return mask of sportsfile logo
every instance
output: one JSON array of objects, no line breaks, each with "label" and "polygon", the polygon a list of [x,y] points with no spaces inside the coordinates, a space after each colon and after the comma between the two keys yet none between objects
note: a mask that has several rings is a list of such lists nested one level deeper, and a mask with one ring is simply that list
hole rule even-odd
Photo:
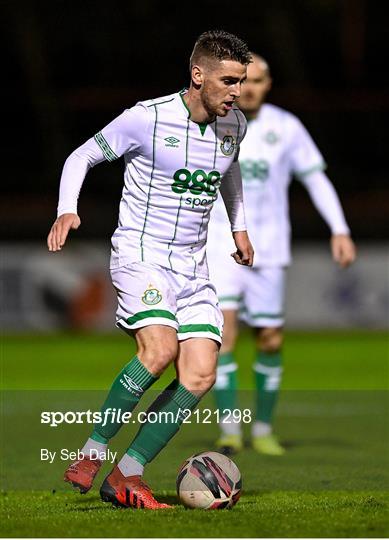
[{"label": "sportsfile logo", "polygon": [[136,395],[139,395],[144,392],[143,388],[133,381],[128,375],[124,374],[123,375],[124,380],[120,379],[121,384],[130,392]]}]

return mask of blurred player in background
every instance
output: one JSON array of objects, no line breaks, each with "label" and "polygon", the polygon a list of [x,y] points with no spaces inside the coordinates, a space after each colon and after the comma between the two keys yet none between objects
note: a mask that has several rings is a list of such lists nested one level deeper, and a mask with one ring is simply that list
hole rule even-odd
[{"label": "blurred player in background", "polygon": [[[100,490],[102,499],[120,506],[155,509],[168,507],[154,499],[150,489],[142,479],[144,466],[154,458],[178,431],[188,410],[194,409],[203,395],[213,386],[216,376],[217,356],[222,333],[222,318],[214,286],[209,282],[206,258],[206,243],[209,215],[219,187],[229,215],[227,230],[233,238],[236,264],[252,265],[253,252],[246,230],[243,202],[242,183],[238,161],[238,147],[246,131],[246,120],[235,104],[251,58],[247,45],[237,37],[220,30],[203,33],[196,42],[190,61],[191,80],[190,89],[157,99],[141,102],[124,112],[69,156],[63,169],[57,218],[48,236],[49,251],[57,251],[63,247],[70,229],[78,228],[77,199],[87,171],[96,164],[125,156],[124,186],[120,205],[118,226],[112,238],[111,277],[118,296],[117,326],[136,337],[137,354],[120,372],[114,382],[101,411],[103,416],[110,411],[130,412],[170,363],[175,362],[176,378],[150,406],[153,418],[144,422],[120,462],[106,478]],[[105,454],[109,440],[120,430],[121,422],[98,423],[82,449],[85,457],[71,464],[65,474],[65,479],[85,493],[90,489],[102,461],[94,458]],[[161,419],[161,412],[166,420],[155,423],[155,415]]]},{"label": "blurred player in background", "polygon": [[[224,333],[219,358],[215,394],[219,411],[236,408],[237,368],[233,352],[237,336],[239,315],[255,330],[256,354],[254,365],[256,391],[255,420],[252,426],[252,445],[259,453],[281,456],[285,451],[272,432],[272,419],[281,380],[286,268],[291,263],[290,246],[290,228],[288,202],[288,189],[292,175],[296,176],[306,188],[315,206],[331,230],[331,249],[333,260],[344,269],[354,261],[355,251],[339,200],[332,184],[324,172],[325,166],[322,156],[305,128],[294,115],[278,107],[263,103],[272,83],[268,65],[263,58],[253,54],[253,62],[247,68],[247,79],[242,88],[239,106],[248,121],[247,135],[241,147],[239,160],[242,172],[247,225],[255,250],[255,259],[253,268],[234,267],[227,253],[233,249],[227,233],[227,216],[221,200],[217,201],[210,223],[207,249],[211,280],[215,284],[224,317]],[[241,427],[236,422],[220,423],[221,435],[216,446],[225,453],[234,453],[242,449]]]}]

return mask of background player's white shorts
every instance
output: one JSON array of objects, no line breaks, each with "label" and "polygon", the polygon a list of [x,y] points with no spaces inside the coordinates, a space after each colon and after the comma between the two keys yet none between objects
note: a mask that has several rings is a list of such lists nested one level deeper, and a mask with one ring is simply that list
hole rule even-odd
[{"label": "background player's white shorts", "polygon": [[223,264],[215,258],[210,257],[208,252],[208,258],[210,273],[210,278],[216,287],[221,310],[239,310],[241,319],[253,327],[281,327],[284,323],[284,305],[285,291],[286,269],[282,267],[269,267],[255,268],[238,265],[231,258],[231,263]]},{"label": "background player's white shorts", "polygon": [[130,332],[138,328],[156,324],[168,326],[176,329],[178,339],[183,340],[194,337],[203,337],[212,339],[220,343],[222,339],[223,317],[219,306],[215,288],[208,279],[189,277],[151,263],[135,262],[124,266],[111,270],[111,277],[118,296],[118,307],[116,315],[116,325],[123,330]]}]

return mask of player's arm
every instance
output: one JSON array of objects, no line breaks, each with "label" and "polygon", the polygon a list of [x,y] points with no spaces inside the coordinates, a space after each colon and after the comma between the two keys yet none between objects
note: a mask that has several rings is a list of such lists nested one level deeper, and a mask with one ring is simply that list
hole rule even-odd
[{"label": "player's arm", "polygon": [[81,222],[77,212],[79,194],[88,170],[104,160],[113,161],[127,152],[139,149],[142,145],[147,132],[149,121],[149,116],[146,108],[138,105],[121,114],[96,135],[74,151],[66,160],[62,173],[60,184],[59,201],[57,213],[57,218],[52,226],[47,239],[48,251],[60,251],[65,243],[70,230],[78,228]]},{"label": "player's arm", "polygon": [[253,262],[254,251],[248,236],[247,231],[244,208],[243,197],[242,179],[239,165],[237,161],[234,161],[224,176],[221,185],[220,190],[228,215],[235,244],[237,249],[235,253],[231,254],[236,262],[243,265],[252,266]]},{"label": "player's arm", "polygon": [[47,243],[49,251],[57,251],[61,250],[65,243],[70,230],[78,228],[81,222],[77,212],[77,204],[80,191],[88,170],[95,165],[105,159],[101,150],[92,138],[69,155],[64,165],[61,177],[57,218],[52,226],[47,239]]},{"label": "player's arm", "polygon": [[327,176],[323,171],[318,170],[305,175],[300,179],[306,188],[314,205],[322,217],[326,222],[332,233],[331,240],[331,250],[334,261],[338,263],[340,267],[345,268],[354,262],[356,255],[356,251],[354,243],[351,238],[349,228],[347,225],[339,198],[333,185]]},{"label": "player's arm", "polygon": [[341,267],[347,267],[355,260],[355,247],[350,234],[338,196],[332,184],[324,172],[325,165],[322,155],[303,124],[294,116],[289,114],[286,118],[290,142],[289,155],[291,162],[291,170],[297,176],[307,189],[314,205],[329,227],[332,233],[331,246],[333,258]]}]

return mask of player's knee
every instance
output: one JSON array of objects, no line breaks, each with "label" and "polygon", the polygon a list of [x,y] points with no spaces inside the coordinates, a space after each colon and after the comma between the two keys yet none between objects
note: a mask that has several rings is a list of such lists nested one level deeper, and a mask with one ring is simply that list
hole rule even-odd
[{"label": "player's knee", "polygon": [[155,375],[160,375],[167,367],[171,362],[175,360],[178,351],[176,343],[164,343],[158,347],[150,346],[146,347],[142,350],[138,351],[138,355],[146,369],[151,373]]},{"label": "player's knee", "polygon": [[270,354],[279,352],[282,347],[283,343],[283,333],[281,328],[265,328],[260,331],[257,340],[257,344],[259,349],[264,352]]},{"label": "player's knee", "polygon": [[216,381],[216,370],[212,373],[204,375],[198,383],[199,387],[199,391],[202,393],[205,393],[211,389],[214,385]]},{"label": "player's knee", "polygon": [[189,384],[190,388],[189,388],[191,392],[202,395],[209,391],[216,382],[216,370],[208,373],[200,373],[192,374],[190,378]]}]

